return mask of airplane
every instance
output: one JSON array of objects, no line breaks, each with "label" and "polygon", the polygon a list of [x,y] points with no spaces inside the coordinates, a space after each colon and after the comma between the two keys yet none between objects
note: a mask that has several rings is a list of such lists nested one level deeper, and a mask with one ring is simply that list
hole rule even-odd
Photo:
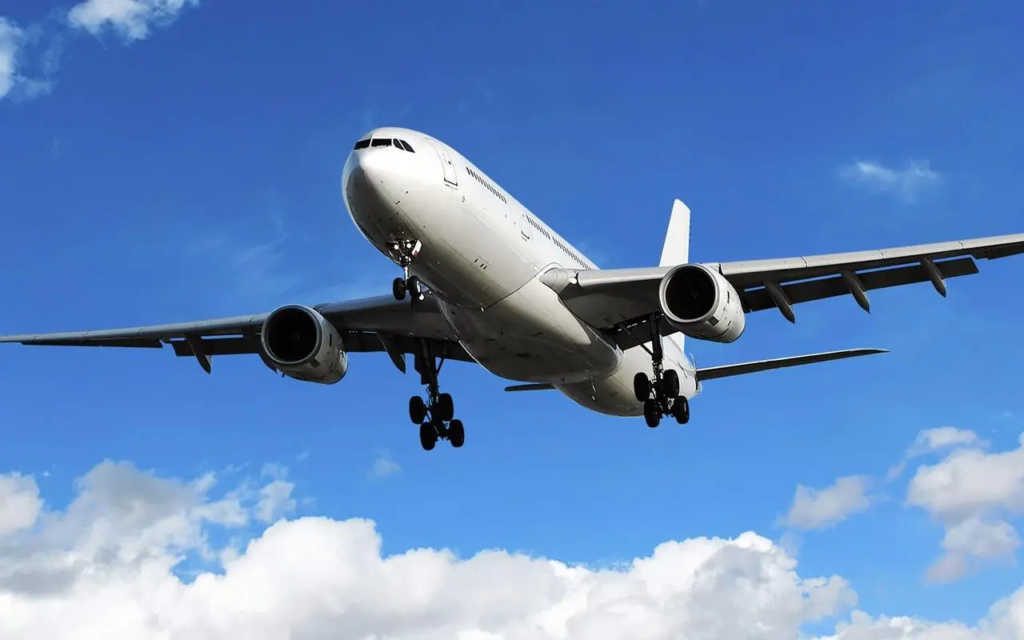
[{"label": "airplane", "polygon": [[994,259],[1024,253],[1024,234],[847,253],[729,262],[689,262],[690,209],[679,200],[674,202],[658,267],[602,269],[454,148],[427,134],[402,127],[375,128],[356,141],[341,173],[341,189],[349,217],[364,238],[403,270],[393,281],[391,295],[313,305],[291,304],[260,314],[112,330],[0,336],[0,342],[40,345],[159,348],[169,344],[177,357],[193,357],[210,374],[213,356],[255,354],[274,372],[296,380],[331,385],[347,376],[350,353],[383,352],[403,374],[410,354],[427,396],[412,396],[407,413],[419,430],[421,448],[431,451],[441,438],[457,449],[465,444],[465,427],[455,416],[453,396],[440,392],[439,375],[446,360],[475,363],[492,374],[519,383],[505,388],[511,392],[557,390],[586,409],[613,416],[644,416],[647,426],[656,428],[665,416],[685,425],[690,418],[690,403],[706,381],[774,369],[882,353],[885,349],[851,349],[698,369],[684,353],[684,338],[731,344],[745,332],[747,314],[774,308],[794,324],[794,305],[849,294],[864,311],[870,311],[868,291],[929,281],[941,296],[946,296],[946,279],[978,273],[975,259]]}]

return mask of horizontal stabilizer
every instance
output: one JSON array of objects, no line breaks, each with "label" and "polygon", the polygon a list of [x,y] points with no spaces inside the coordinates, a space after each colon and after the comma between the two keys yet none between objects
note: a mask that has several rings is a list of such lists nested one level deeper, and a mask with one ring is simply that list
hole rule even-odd
[{"label": "horizontal stabilizer", "polygon": [[547,383],[532,383],[530,384],[525,384],[509,386],[505,388],[505,392],[538,391],[549,390],[553,390],[556,388],[552,385]]},{"label": "horizontal stabilizer", "polygon": [[810,364],[854,357],[884,353],[889,352],[884,349],[863,348],[844,350],[758,361],[697,369],[696,376],[699,381],[749,374],[769,370]]}]

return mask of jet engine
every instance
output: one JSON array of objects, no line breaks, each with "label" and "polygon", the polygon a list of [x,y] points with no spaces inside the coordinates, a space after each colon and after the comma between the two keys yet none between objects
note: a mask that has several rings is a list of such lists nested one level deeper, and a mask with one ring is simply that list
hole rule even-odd
[{"label": "jet engine", "polygon": [[262,328],[261,345],[267,361],[288,377],[299,380],[324,384],[338,383],[348,372],[348,356],[344,350],[340,334],[330,322],[314,309],[299,305],[288,305],[276,309],[267,316]]},{"label": "jet engine", "polygon": [[659,302],[668,322],[684,334],[692,338],[722,343],[731,343],[741,336],[745,328],[745,316],[739,294],[727,279],[714,269],[700,264],[684,264],[671,269],[662,279],[659,289]]}]

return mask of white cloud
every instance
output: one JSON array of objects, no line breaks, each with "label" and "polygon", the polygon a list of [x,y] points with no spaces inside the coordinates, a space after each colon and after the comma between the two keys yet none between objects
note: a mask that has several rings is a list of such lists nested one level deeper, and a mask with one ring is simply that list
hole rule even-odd
[{"label": "white cloud", "polygon": [[381,478],[396,474],[401,471],[401,466],[397,462],[393,460],[385,453],[381,453],[374,462],[372,471],[374,476]]},{"label": "white cloud", "polygon": [[907,202],[913,202],[922,191],[937,184],[940,180],[940,174],[930,168],[930,164],[926,161],[911,162],[903,170],[895,170],[874,162],[857,160],[840,168],[839,174],[842,179],[876,193],[887,193],[895,195]]},{"label": "white cloud", "polygon": [[39,494],[39,490],[34,478],[22,476],[19,472],[0,476],[0,538],[31,527],[35,524],[42,506]]},{"label": "white cloud", "polygon": [[[0,637],[6,639],[200,640],[243,637],[255,640],[300,639],[520,640],[717,639],[792,640],[805,623],[832,619],[856,603],[856,594],[840,576],[800,577],[795,560],[773,542],[749,531],[731,539],[701,538],[661,543],[648,555],[615,569],[596,569],[492,549],[463,559],[448,550],[420,548],[384,557],[379,534],[370,520],[314,518],[278,521],[249,543],[236,539],[217,551],[208,549],[207,534],[219,524],[201,515],[220,501],[207,497],[217,482],[211,473],[190,482],[156,477],[124,463],[101,463],[76,484],[76,495],[66,511],[42,514],[34,529],[0,545]],[[976,628],[956,623],[937,624],[910,618],[874,618],[857,610],[836,628],[832,640],[1008,640],[1024,636],[1024,593],[1024,588],[994,607]],[[221,564],[214,573],[201,571],[188,583],[176,575],[181,559],[196,550]]]},{"label": "white cloud", "polygon": [[866,510],[872,503],[867,494],[870,482],[868,478],[861,476],[848,476],[837,479],[834,484],[824,489],[818,490],[801,485],[797,487],[791,507],[785,519],[785,523],[791,526],[804,529],[818,529],[835,525],[855,513]]},{"label": "white cloud", "polygon": [[887,480],[892,481],[902,474],[908,462],[913,459],[947,449],[969,446],[983,448],[988,446],[988,442],[980,438],[972,431],[949,426],[922,430],[908,449],[902,461],[890,469],[887,475]]},{"label": "white cloud", "polygon": [[86,0],[71,8],[68,14],[68,21],[72,26],[86,30],[95,35],[99,35],[105,28],[110,27],[129,40],[139,40],[147,38],[151,26],[164,26],[174,21],[182,10],[189,6],[198,6],[200,0]]},{"label": "white cloud", "polygon": [[919,466],[909,485],[906,504],[922,508],[945,527],[947,533],[942,543],[944,554],[929,571],[929,578],[938,581],[948,581],[960,577],[982,561],[1010,561],[1020,542],[1017,531],[1005,520],[1006,516],[1024,514],[1024,433],[1018,448],[1003,452],[986,452],[985,442],[977,438],[960,440],[974,444],[956,449],[937,464]]},{"label": "white cloud", "polygon": [[287,469],[280,464],[270,463],[263,466],[261,476],[273,478],[270,482],[259,490],[258,502],[256,506],[256,516],[259,521],[269,523],[277,520],[296,508],[296,502],[292,496],[295,485],[287,480]]},{"label": "white cloud", "polygon": [[0,99],[4,98],[14,87],[18,79],[18,55],[23,41],[23,31],[10,21],[0,17]]}]

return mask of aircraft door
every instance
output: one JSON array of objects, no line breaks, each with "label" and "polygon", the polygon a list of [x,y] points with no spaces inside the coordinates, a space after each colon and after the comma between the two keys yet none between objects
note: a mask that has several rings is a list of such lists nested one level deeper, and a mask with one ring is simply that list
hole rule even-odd
[{"label": "aircraft door", "polygon": [[531,224],[527,214],[525,212],[521,212],[520,227],[521,234],[524,240],[529,240],[531,237]]},{"label": "aircraft door", "polygon": [[432,145],[437,153],[443,166],[445,182],[453,186],[458,186],[458,180],[456,168],[449,155],[444,148],[439,145]]}]

